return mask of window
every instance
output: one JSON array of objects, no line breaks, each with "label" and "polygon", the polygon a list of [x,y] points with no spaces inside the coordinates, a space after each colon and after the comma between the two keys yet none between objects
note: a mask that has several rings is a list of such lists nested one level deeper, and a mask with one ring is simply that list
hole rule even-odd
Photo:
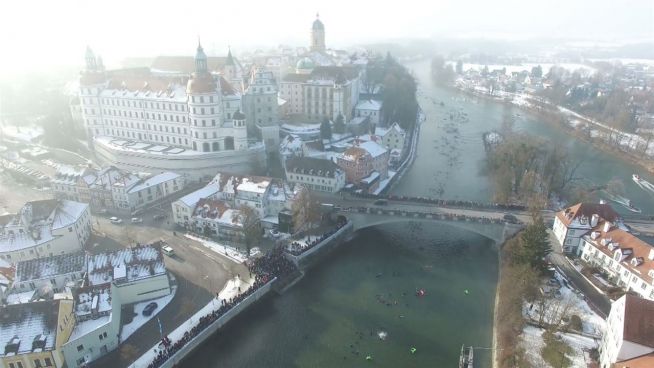
[{"label": "window", "polygon": [[71,232],[72,232],[72,227],[68,227],[68,231]]},{"label": "window", "polygon": [[77,345],[77,350],[78,352],[83,350],[84,349],[83,345],[79,345],[78,347]]},{"label": "window", "polygon": [[15,368],[15,367],[14,363],[9,363],[9,368]]},{"label": "window", "polygon": [[103,339],[103,335],[101,333],[99,336],[99,340],[102,340]]},{"label": "window", "polygon": [[36,368],[40,368],[41,366],[41,361],[39,359],[35,359],[34,361],[34,365]]},{"label": "window", "polygon": [[107,332],[105,332],[107,331],[103,332],[103,337],[106,338],[107,336]]}]

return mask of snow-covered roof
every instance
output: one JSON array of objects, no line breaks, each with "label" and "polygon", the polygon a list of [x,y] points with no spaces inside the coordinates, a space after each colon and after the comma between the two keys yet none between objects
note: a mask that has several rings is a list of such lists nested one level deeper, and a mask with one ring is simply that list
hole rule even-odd
[{"label": "snow-covered roof", "polygon": [[57,208],[52,225],[52,229],[57,229],[69,226],[77,222],[77,221],[88,208],[88,204],[66,200],[61,200],[60,203],[61,205]]},{"label": "snow-covered roof", "polygon": [[378,178],[380,177],[380,175],[377,171],[373,171],[370,175],[362,179],[361,178],[361,182],[368,184],[372,183],[373,182]]},{"label": "snow-covered roof", "polygon": [[59,307],[60,300],[44,301],[25,304],[19,304],[9,305],[2,308],[2,314],[0,317],[0,357],[12,356],[20,354],[52,350],[54,348],[56,339]]},{"label": "snow-covered roof", "polygon": [[165,173],[158,174],[151,177],[134,186],[128,190],[128,193],[135,193],[148,188],[149,187],[158,185],[162,183],[176,179],[180,177],[180,175],[176,173],[172,172],[163,172]]},{"label": "snow-covered roof", "polygon": [[25,282],[32,280],[48,279],[60,275],[64,275],[76,272],[81,273],[86,270],[86,257],[85,252],[81,251],[75,253],[51,256],[51,257],[41,258],[18,262],[16,268],[16,274],[15,283]]},{"label": "snow-covered roof", "polygon": [[213,196],[219,191],[218,184],[213,182],[211,182],[206,186],[191,193],[185,196],[180,198],[179,201],[183,202],[187,206],[194,208],[201,199]]},{"label": "snow-covered roof", "polygon": [[160,248],[162,244],[156,243],[155,244],[138,246],[113,252],[103,253],[89,257],[87,263],[87,276],[90,285],[100,285],[107,284],[113,281],[120,282],[133,281],[163,274],[167,271],[166,270]]},{"label": "snow-covered roof", "polygon": [[248,177],[244,177],[241,182],[237,187],[237,191],[242,192],[248,192],[260,194],[264,194],[269,186],[270,182],[269,178]]},{"label": "snow-covered roof", "polygon": [[359,147],[367,151],[374,158],[375,158],[384,154],[387,152],[387,149],[373,141],[367,141],[359,143]]},{"label": "snow-covered roof", "polygon": [[377,100],[362,100],[356,105],[355,109],[360,110],[367,110],[380,111],[382,107],[382,102]]}]

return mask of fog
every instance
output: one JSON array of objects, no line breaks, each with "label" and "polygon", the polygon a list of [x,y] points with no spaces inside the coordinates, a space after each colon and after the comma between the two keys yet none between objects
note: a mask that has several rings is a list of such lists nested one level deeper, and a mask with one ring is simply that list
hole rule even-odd
[{"label": "fog", "polygon": [[0,70],[5,73],[68,65],[82,65],[84,49],[88,45],[101,54],[108,66],[118,66],[122,59],[129,56],[149,56],[165,54],[192,54],[199,35],[209,54],[223,55],[230,44],[235,53],[254,48],[274,47],[280,44],[307,45],[310,25],[318,11],[326,27],[328,47],[345,47],[356,44],[414,39],[453,38],[464,40],[479,39],[527,40],[532,39],[568,39],[607,43],[654,40],[654,2],[650,0],[562,0],[540,1],[510,0],[440,0],[436,1],[408,0],[392,4],[379,1],[291,1],[287,0],[242,2],[204,1],[99,1],[65,0],[4,2],[0,6],[3,16],[0,22],[3,56],[0,60]]}]

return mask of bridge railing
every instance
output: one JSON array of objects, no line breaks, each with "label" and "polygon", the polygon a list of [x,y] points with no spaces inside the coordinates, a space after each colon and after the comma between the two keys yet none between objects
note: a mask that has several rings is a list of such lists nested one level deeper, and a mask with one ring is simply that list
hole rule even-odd
[{"label": "bridge railing", "polygon": [[457,221],[476,222],[490,224],[522,224],[522,222],[516,219],[515,220],[502,218],[479,216],[473,216],[462,214],[440,213],[417,211],[396,210],[381,208],[359,207],[350,207],[342,210],[346,212],[353,212],[363,214],[372,214],[404,217],[426,219],[431,219],[451,221]]},{"label": "bridge railing", "polygon": [[490,209],[506,211],[523,211],[527,210],[527,207],[523,205],[507,205],[496,203],[491,203],[461,200],[442,199],[426,197],[404,196],[389,195],[383,196],[367,193],[351,193],[352,196],[360,198],[379,199],[384,199],[425,204],[432,204],[444,207],[476,209]]}]

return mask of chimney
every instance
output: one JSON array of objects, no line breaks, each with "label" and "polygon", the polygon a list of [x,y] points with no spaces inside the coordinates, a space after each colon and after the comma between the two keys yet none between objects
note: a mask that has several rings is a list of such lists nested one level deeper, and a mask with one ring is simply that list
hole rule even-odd
[{"label": "chimney", "polygon": [[607,221],[604,223],[603,230],[605,233],[608,233],[611,229],[612,224],[608,221]]},{"label": "chimney", "polygon": [[599,216],[597,214],[593,214],[591,218],[591,223],[590,221],[591,228],[595,228],[598,224],[599,220]]}]

